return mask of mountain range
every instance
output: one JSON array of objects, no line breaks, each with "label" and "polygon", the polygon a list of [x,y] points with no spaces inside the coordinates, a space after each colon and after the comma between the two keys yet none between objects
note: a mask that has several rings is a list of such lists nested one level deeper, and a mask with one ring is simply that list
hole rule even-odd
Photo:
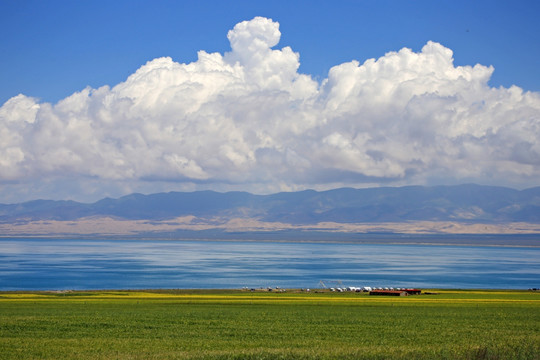
[{"label": "mountain range", "polygon": [[520,222],[540,224],[540,186],[519,191],[511,188],[467,184],[454,186],[422,186],[384,187],[361,189],[345,188],[323,191],[310,190],[295,192],[285,192],[267,195],[257,195],[245,192],[230,192],[222,193],[210,191],[157,193],[152,195],[132,194],[116,199],[106,198],[93,203],[83,203],[72,201],[38,200],[14,204],[0,204],[0,223],[11,223],[23,221],[72,221],[92,217],[107,217],[123,220],[150,220],[161,221],[189,216],[201,219],[254,219],[265,222],[278,222],[290,224],[315,224],[323,222],[348,223],[377,223],[421,221],[449,221],[463,223],[481,223],[486,224]]}]

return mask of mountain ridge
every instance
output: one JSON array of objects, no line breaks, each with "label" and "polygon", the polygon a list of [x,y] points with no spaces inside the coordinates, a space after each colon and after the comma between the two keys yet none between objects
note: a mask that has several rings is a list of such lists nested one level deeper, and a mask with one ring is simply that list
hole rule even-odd
[{"label": "mountain ridge", "polygon": [[163,220],[189,216],[206,219],[217,218],[225,219],[246,218],[267,222],[280,222],[292,224],[315,224],[323,222],[350,223],[376,223],[422,221],[450,221],[462,223],[478,222],[482,223],[519,222],[540,223],[540,186],[521,190],[504,187],[469,184],[451,186],[421,186],[383,187],[359,189],[351,188],[340,188],[323,191],[307,190],[295,192],[282,192],[266,195],[258,195],[240,191],[218,192],[209,190],[190,192],[165,192],[146,195],[135,193],[114,199],[104,198],[93,203],[82,203],[70,200],[35,200],[14,204],[0,204],[0,222],[52,220],[61,221],[75,221],[79,219],[93,217],[107,217],[129,220]]}]

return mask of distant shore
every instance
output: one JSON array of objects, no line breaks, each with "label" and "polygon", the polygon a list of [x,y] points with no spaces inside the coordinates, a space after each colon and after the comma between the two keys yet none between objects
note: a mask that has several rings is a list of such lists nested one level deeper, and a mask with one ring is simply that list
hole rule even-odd
[{"label": "distant shore", "polygon": [[540,234],[414,234],[392,233],[347,233],[304,231],[248,232],[204,232],[189,231],[184,233],[130,235],[90,234],[59,234],[41,235],[25,234],[6,236],[0,236],[0,240],[28,239],[39,240],[102,240],[121,241],[126,240],[149,241],[179,241],[261,242],[286,243],[311,243],[364,244],[411,245],[442,246],[475,246],[498,247],[525,247],[540,248]]},{"label": "distant shore", "polygon": [[0,222],[0,234],[6,238],[18,238],[22,237],[43,238],[147,239],[152,240],[248,240],[337,242],[448,245],[500,246],[540,246],[540,224],[519,222],[501,223],[486,223],[438,221],[415,221],[368,223],[324,222],[309,224],[299,224],[280,222],[269,222],[251,218],[222,219],[218,218],[206,219],[188,216],[171,219],[155,220],[130,220],[107,217],[90,217],[72,221],[60,220],[22,220],[14,222]]}]

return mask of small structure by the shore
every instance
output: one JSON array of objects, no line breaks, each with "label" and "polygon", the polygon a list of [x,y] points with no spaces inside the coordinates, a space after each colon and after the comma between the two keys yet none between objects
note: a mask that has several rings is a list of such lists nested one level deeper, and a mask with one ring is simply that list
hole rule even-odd
[{"label": "small structure by the shore", "polygon": [[392,290],[373,290],[369,292],[369,295],[389,296],[406,296],[409,294],[408,293],[404,291]]},{"label": "small structure by the shore", "polygon": [[421,290],[419,289],[411,289],[389,290],[384,290],[376,289],[369,292],[369,295],[390,296],[401,296],[416,295],[421,294]]}]

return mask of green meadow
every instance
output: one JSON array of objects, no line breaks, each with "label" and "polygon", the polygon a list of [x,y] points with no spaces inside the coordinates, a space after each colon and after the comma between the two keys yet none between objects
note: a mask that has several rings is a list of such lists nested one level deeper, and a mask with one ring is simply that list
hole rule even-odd
[{"label": "green meadow", "polygon": [[283,293],[255,292],[227,290],[185,291],[115,291],[33,292],[29,293],[9,292],[0,293],[0,359],[540,359],[540,293],[524,291],[468,291],[432,290],[438,294],[403,297],[370,296],[364,293],[344,293],[287,291]]}]

